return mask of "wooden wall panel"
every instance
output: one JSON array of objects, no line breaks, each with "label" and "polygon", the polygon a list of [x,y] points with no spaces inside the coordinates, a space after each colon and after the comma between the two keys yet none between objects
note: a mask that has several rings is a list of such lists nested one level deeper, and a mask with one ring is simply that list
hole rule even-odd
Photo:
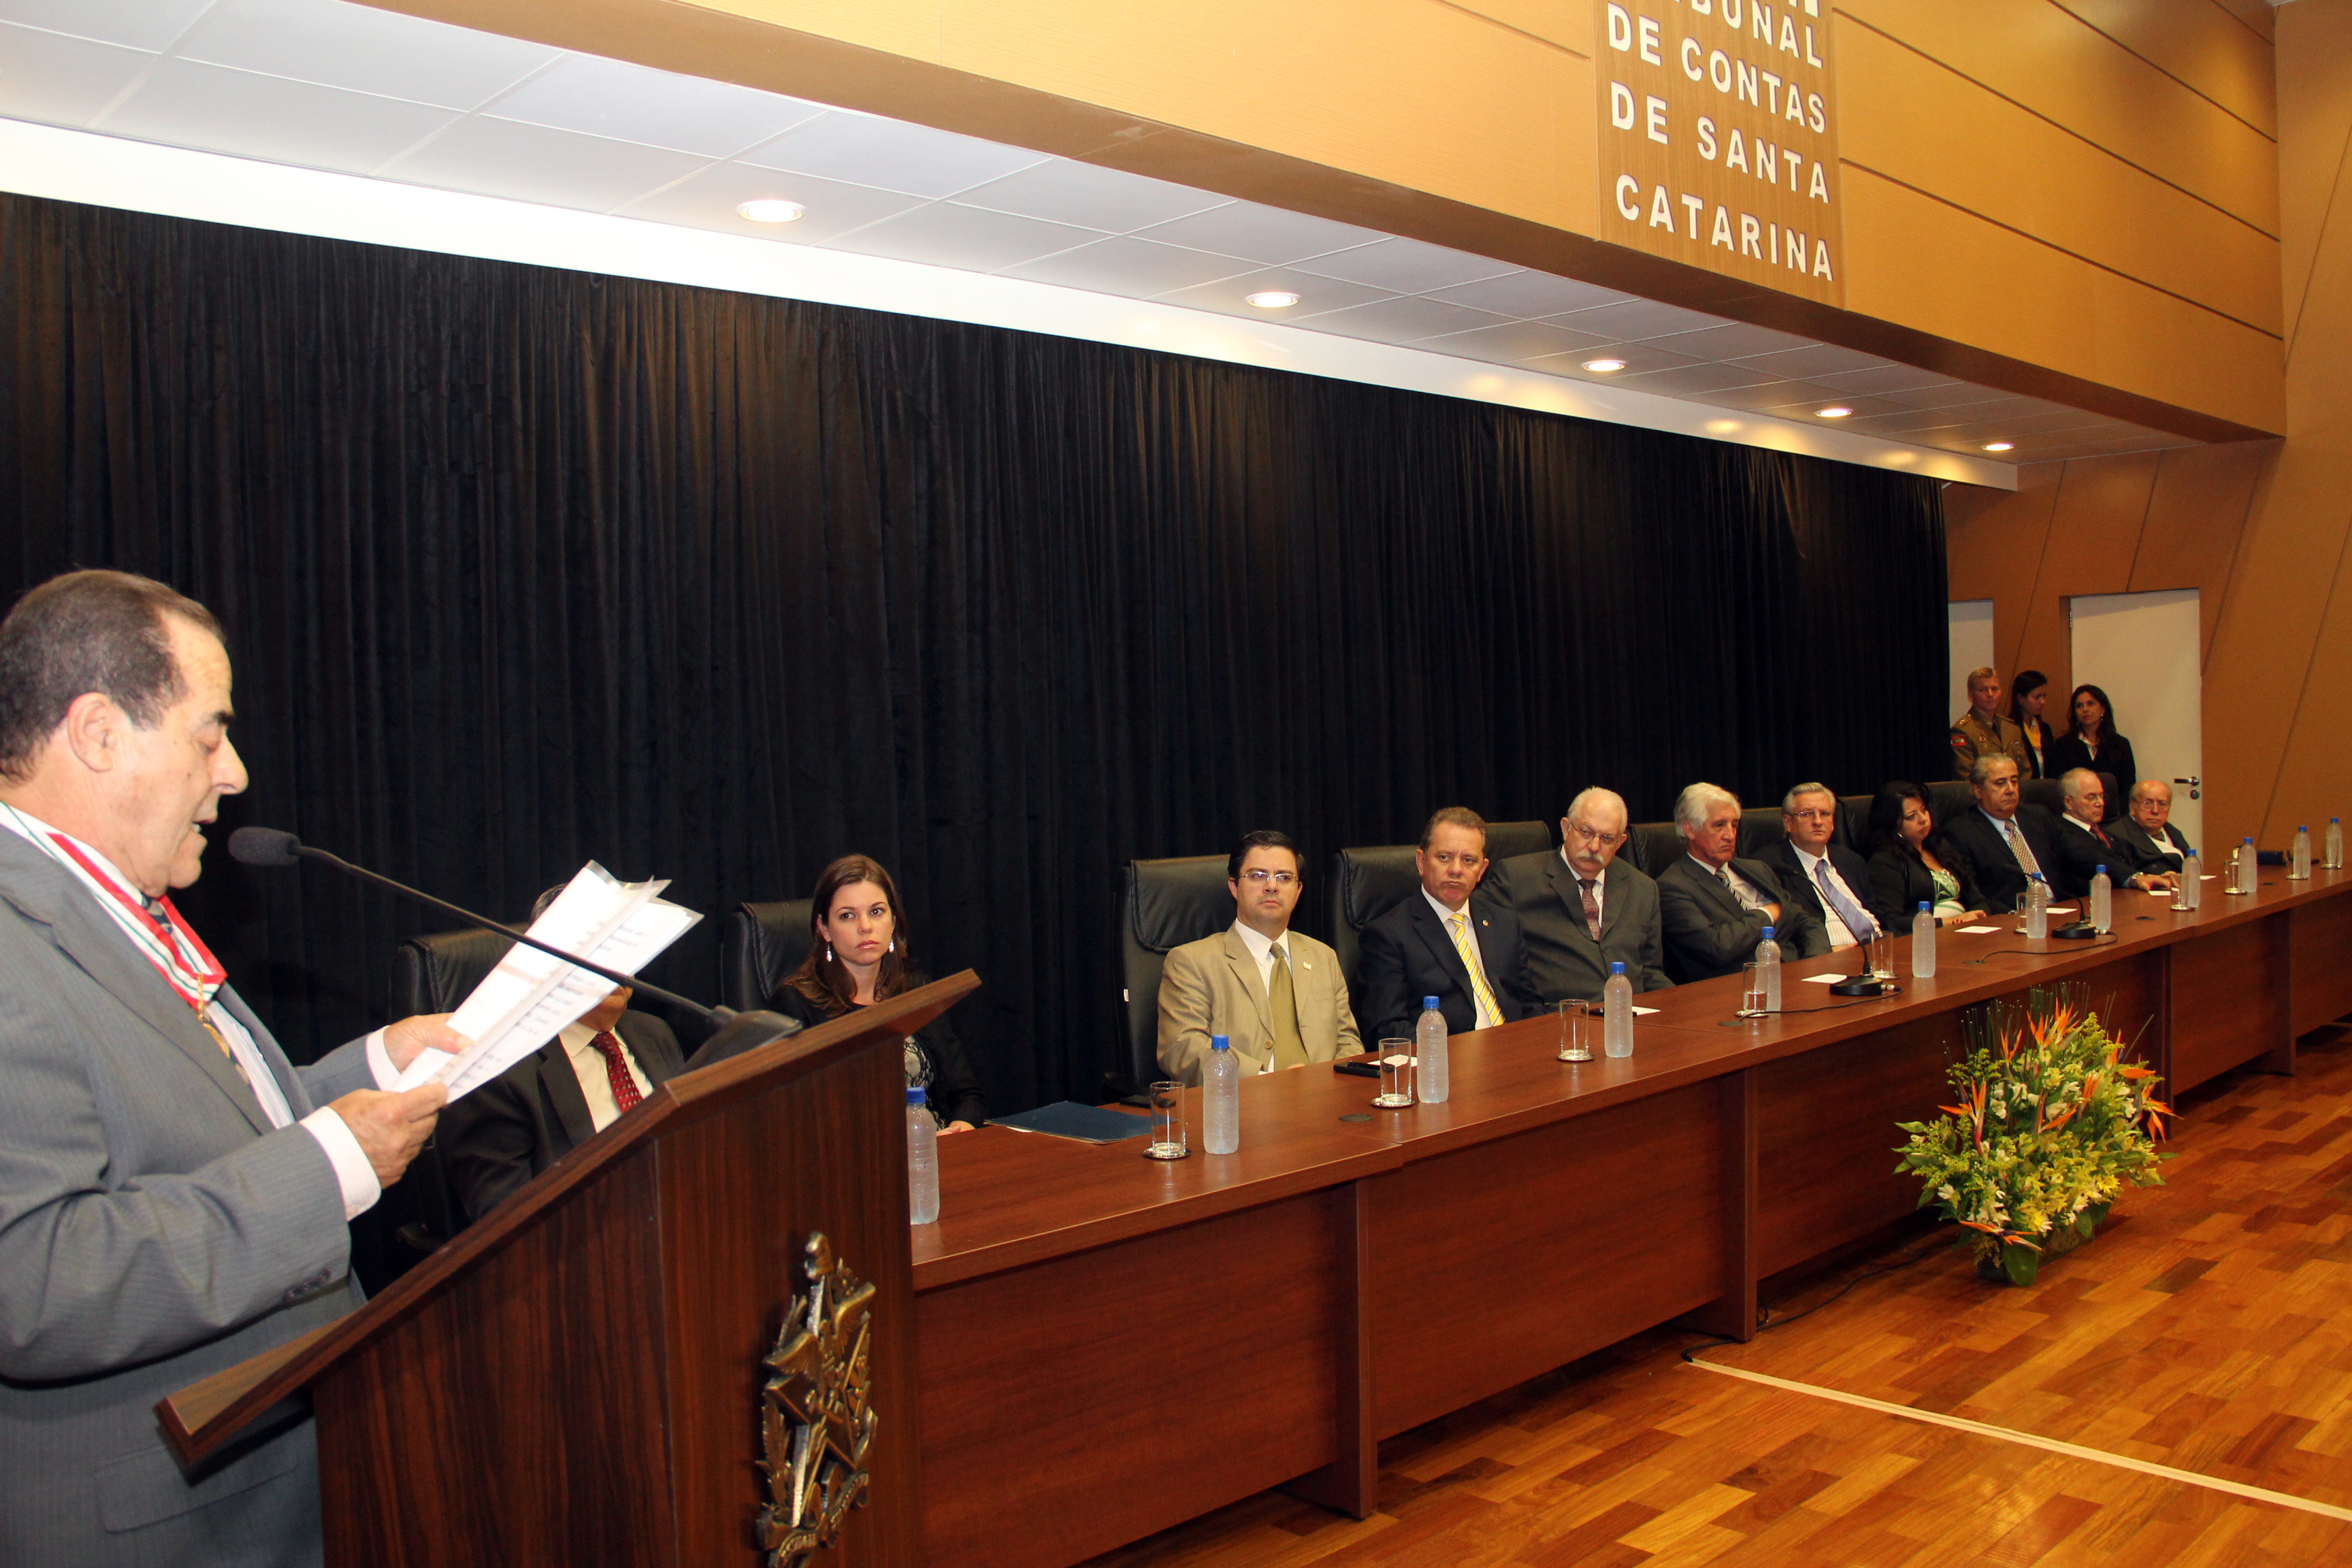
[{"label": "wooden wall panel", "polygon": [[[1840,0],[1839,13],[1952,68],[1980,85],[2269,233],[2278,232],[2276,156],[2272,140],[2050,0]],[[1956,142],[1950,153],[1955,161],[1972,156],[1976,150]]]},{"label": "wooden wall panel", "polygon": [[[2294,216],[2326,212],[2338,178],[2338,153],[2352,133],[2352,11],[2339,5],[2320,4],[2297,14],[2294,28],[2295,47],[2279,57],[2279,110],[2282,135],[2279,178],[2283,211]],[[2292,221],[2281,226],[2283,317],[2287,332],[2294,330],[2297,311],[2312,280],[2312,265],[2322,226],[2317,221]]]},{"label": "wooden wall panel", "polygon": [[1944,336],[2271,431],[2284,427],[2278,339],[2148,287],[1849,163],[1843,170],[1848,310],[1898,321]]},{"label": "wooden wall panel", "polygon": [[2083,21],[2259,132],[2276,137],[2274,50],[2264,17],[2265,31],[2257,32],[2246,20],[2210,0],[2056,0]]},{"label": "wooden wall panel", "polygon": [[[2064,601],[2070,595],[2116,592],[2128,578],[2160,464],[2158,454],[2140,454],[2065,465],[2035,585],[2026,608],[2011,668],[2040,668],[2063,691],[2070,688],[2071,644]],[[2001,646],[1996,610],[1996,647]]]},{"label": "wooden wall panel", "polygon": [[[2276,238],[1906,47],[1865,26],[1839,28],[1840,158],[2065,252],[2275,336],[2280,327]],[[2225,17],[2222,23],[2243,37],[2245,30]]]},{"label": "wooden wall panel", "polygon": [[2158,470],[2128,578],[2119,591],[2137,592],[2195,587],[2200,590],[2200,659],[2209,653],[2225,599],[2231,566],[2259,483],[2277,451],[2276,442],[2245,442],[2215,447],[2171,448],[2161,453]]}]

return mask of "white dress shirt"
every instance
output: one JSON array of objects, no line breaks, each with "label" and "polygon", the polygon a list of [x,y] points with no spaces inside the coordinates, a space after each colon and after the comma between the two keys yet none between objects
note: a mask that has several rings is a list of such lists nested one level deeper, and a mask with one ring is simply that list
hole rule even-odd
[{"label": "white dress shirt", "polygon": [[[1270,1002],[1274,951],[1277,946],[1281,949],[1285,963],[1292,969],[1295,1007],[1297,992],[1297,968],[1286,940],[1286,928],[1281,938],[1268,938],[1244,922],[1237,920],[1232,929],[1238,935],[1255,961],[1262,986]],[[1261,1075],[1274,1070],[1275,1052],[1269,1047],[1259,1068]]]},{"label": "white dress shirt", "polygon": [[[1442,902],[1428,893],[1424,887],[1423,894],[1444,927],[1447,927],[1451,936],[1451,922],[1459,915],[1467,917],[1470,906],[1466,900],[1460,910],[1448,910]],[[1465,919],[1462,929],[1467,946],[1478,963],[1483,976],[1484,971],[1483,952],[1478,942],[1475,920]]]},{"label": "white dress shirt", "polygon": [[[594,1046],[595,1032],[577,1022],[565,1026],[559,1036],[579,1083],[594,1128],[601,1132],[621,1115],[604,1056]],[[625,1041],[622,1042],[622,1053],[632,1080],[641,1097],[649,1096],[651,1088]]]},{"label": "white dress shirt", "polygon": [[[1844,879],[1825,854],[1816,855],[1790,840],[1790,847],[1795,853],[1805,875],[1817,890],[1824,876],[1858,909],[1866,909],[1865,902]],[[1859,940],[1844,922],[1832,901],[1823,897],[1822,900],[1825,926],[1830,935],[1832,951],[1858,946]]]},{"label": "white dress shirt", "polygon": [[1778,900],[1767,898],[1763,892],[1733,868],[1728,861],[1719,868],[1710,865],[1694,853],[1690,858],[1701,866],[1706,875],[1729,886],[1744,908],[1760,910]]}]

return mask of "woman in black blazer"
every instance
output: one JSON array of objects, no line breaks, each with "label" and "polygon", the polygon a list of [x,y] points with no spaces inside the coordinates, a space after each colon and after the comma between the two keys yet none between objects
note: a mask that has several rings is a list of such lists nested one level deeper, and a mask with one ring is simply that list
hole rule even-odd
[{"label": "woman in black blazer", "polygon": [[2107,801],[2109,820],[2118,816],[2139,777],[2130,741],[2116,732],[2112,707],[2102,688],[2088,684],[2076,687],[2070,700],[2071,723],[2053,749],[2051,777],[2062,777],[2065,772],[2077,767],[2111,774],[2116,783]]},{"label": "woman in black blazer", "polygon": [[[854,855],[838,859],[822,872],[813,896],[813,943],[809,955],[779,986],[771,1003],[772,1010],[809,1026],[922,985],[927,978],[911,965],[898,894],[887,871],[870,858]],[[956,1034],[943,1016],[905,1041],[907,1084],[926,1088],[928,1106],[944,1133],[972,1130],[987,1121],[985,1103]]]},{"label": "woman in black blazer", "polygon": [[1926,792],[1916,784],[1895,780],[1885,784],[1874,797],[1868,820],[1873,850],[1868,865],[1869,889],[1864,900],[1870,914],[1890,931],[1906,931],[1921,903],[1928,903],[1939,924],[1976,922],[1985,912],[1966,855],[1946,842],[1934,823]]}]

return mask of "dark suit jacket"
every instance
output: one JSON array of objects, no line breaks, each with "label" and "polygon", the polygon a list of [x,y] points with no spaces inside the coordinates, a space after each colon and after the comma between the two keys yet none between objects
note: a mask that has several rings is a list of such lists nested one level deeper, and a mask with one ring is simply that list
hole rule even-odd
[{"label": "dark suit jacket", "polygon": [[[467,1221],[476,1220],[596,1132],[570,1057],[559,1037],[444,1110],[436,1133],[452,1194]],[[652,1089],[684,1070],[681,1049],[670,1028],[658,1018],[639,1012],[625,1012],[614,1028]]]},{"label": "dark suit jacket", "polygon": [[[1794,846],[1784,837],[1762,852],[1759,858],[1774,873],[1791,903],[1801,905],[1811,919],[1822,926],[1825,942],[1828,939],[1828,925],[1822,895],[1806,872]],[[1898,926],[1888,922],[1869,907],[1869,884],[1867,868],[1862,858],[1834,841],[1827,847],[1826,857],[1858,904],[1873,918],[1891,931],[1907,931],[1907,922]],[[1864,932],[1854,932],[1857,941],[1866,940]]]},{"label": "dark suit jacket", "polygon": [[[1417,886],[1402,901],[1361,931],[1357,984],[1360,1001],[1357,1015],[1364,1037],[1376,1043],[1381,1037],[1411,1037],[1425,996],[1437,995],[1450,1034],[1466,1033],[1476,1027],[1476,1009],[1468,973],[1458,950],[1424,893]],[[1506,906],[1473,901],[1468,908],[1485,976],[1506,1024],[1528,1016],[1541,1008],[1529,978],[1519,917]]]},{"label": "dark suit jacket", "polygon": [[[1942,826],[1945,837],[1966,857],[1973,871],[1979,895],[1994,913],[2012,911],[2028,879],[1999,832],[1974,801]],[[2021,803],[2014,819],[2056,893],[2063,869],[2059,861],[2058,825],[2044,808]]]},{"label": "dark suit jacket", "polygon": [[[1867,896],[1872,914],[1896,934],[1906,933],[1921,902],[1935,905],[1937,896],[1931,873],[1925,862],[1896,845],[1886,845],[1873,854],[1868,864],[1870,882]],[[1939,861],[1959,881],[1959,905],[1964,911],[1984,907],[1968,857],[1948,843],[1933,847]]]},{"label": "dark suit jacket", "polygon": [[1612,962],[1622,963],[1636,993],[1667,988],[1673,984],[1664,968],[1656,884],[1622,855],[1609,866],[1603,880],[1601,937],[1597,944],[1590,934],[1574,876],[1557,849],[1503,859],[1487,874],[1474,900],[1506,909],[1517,916],[1527,955],[1528,982],[1540,1005],[1550,1005],[1567,998],[1599,1001]]},{"label": "dark suit jacket", "polygon": [[[2137,822],[2126,816],[2119,822],[2108,825],[2105,829],[2111,838],[2126,847],[2137,859],[2139,870],[2178,873],[2184,869],[2181,857],[2158,848],[2152,838]],[[2171,839],[2188,853],[2196,853],[2194,847],[2176,825],[2168,823],[2167,830]]]},{"label": "dark suit jacket", "polygon": [[[1667,969],[1679,984],[1734,973],[1752,957],[1769,918],[1766,911],[1744,910],[1723,882],[1686,853],[1661,871],[1657,878]],[[1775,873],[1759,860],[1734,858],[1731,868],[1782,910],[1774,936],[1785,958],[1810,958],[1829,952],[1827,933],[1801,903],[1790,901]]]},{"label": "dark suit jacket", "polygon": [[2117,837],[2112,828],[2101,827],[2110,841],[2104,847],[2091,833],[2062,818],[2057,821],[2055,832],[2059,845],[2059,872],[2052,878],[2053,888],[2063,899],[2080,899],[2087,896],[2092,879],[2100,866],[2104,864],[2114,886],[2121,888],[2130,877],[2150,868],[2142,865],[2137,851]]},{"label": "dark suit jacket", "polygon": [[2127,738],[2112,734],[2104,737],[2095,753],[2078,738],[2072,735],[2060,737],[2052,751],[2048,776],[2060,779],[2065,772],[2077,767],[2112,775],[2116,786],[2108,792],[2105,806],[2112,815],[2123,816],[2130,792],[2138,780],[2133,749]]}]

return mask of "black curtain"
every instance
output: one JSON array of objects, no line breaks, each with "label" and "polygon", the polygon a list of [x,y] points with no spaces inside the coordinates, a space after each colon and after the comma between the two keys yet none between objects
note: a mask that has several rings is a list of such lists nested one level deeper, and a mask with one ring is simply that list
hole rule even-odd
[{"label": "black curtain", "polygon": [[[1763,803],[1802,776],[1856,792],[1934,763],[1945,724],[1945,566],[1938,486],[1892,473],[1511,409],[982,327],[194,223],[0,195],[0,479],[15,516],[0,561],[0,599],[71,565],[111,565],[157,575],[211,605],[228,627],[250,794],[226,805],[223,827],[264,822],[488,910],[514,916],[590,857],[714,916],[741,900],[803,896],[824,862],[851,849],[876,855],[901,881],[915,957],[934,973],[974,967],[986,985],[957,1017],[997,1109],[1097,1094],[1117,1063],[1117,877],[1129,858],[1221,851],[1244,829],[1280,826],[1308,848],[1307,931],[1328,931],[1325,876],[1335,847],[1406,841],[1435,805],[1551,820],[1586,783],[1613,785],[1648,819],[1701,776]],[[435,921],[319,872],[249,872],[217,850],[184,905],[298,1058],[360,1032],[383,1012],[394,943]],[[648,974],[700,994],[716,990],[715,919]]]}]

